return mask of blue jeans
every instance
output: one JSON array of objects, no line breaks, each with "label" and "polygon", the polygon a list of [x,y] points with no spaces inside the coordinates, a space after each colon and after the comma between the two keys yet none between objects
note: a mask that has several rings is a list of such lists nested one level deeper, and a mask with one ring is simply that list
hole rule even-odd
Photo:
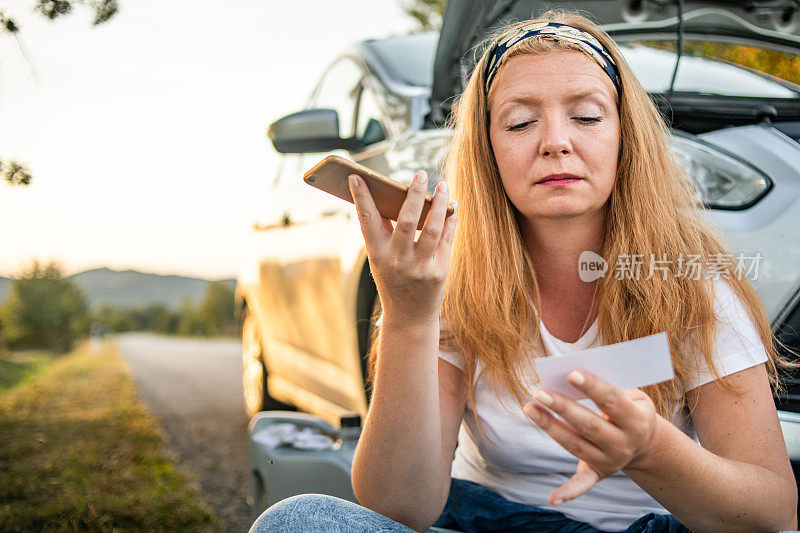
[{"label": "blue jeans", "polygon": [[[509,501],[503,497],[474,482],[453,478],[450,493],[443,512],[429,532],[434,532],[441,528],[469,533],[481,532],[597,533],[597,529],[588,524],[570,519],[559,512]],[[383,515],[354,503],[330,496],[314,494],[293,496],[279,502],[267,509],[252,525],[249,533],[284,533],[300,531],[355,533],[371,532],[386,533],[412,533],[412,529]],[[624,533],[689,533],[688,529],[677,521],[672,515],[661,515],[650,513],[634,522]]]}]

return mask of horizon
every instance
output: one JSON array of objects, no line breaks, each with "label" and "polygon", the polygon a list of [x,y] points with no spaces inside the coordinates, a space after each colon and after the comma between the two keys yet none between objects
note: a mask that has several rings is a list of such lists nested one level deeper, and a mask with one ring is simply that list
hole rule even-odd
[{"label": "horizon", "polygon": [[[177,277],[198,279],[211,282],[237,280],[237,276],[223,277],[213,277],[199,276],[191,274],[179,273],[164,273],[148,271],[144,271],[136,268],[126,268],[118,269],[105,266],[84,269],[72,272],[67,272],[62,269],[63,277],[70,277],[88,272],[100,270],[107,270],[116,273],[125,273],[129,272],[137,274],[149,275],[153,275],[161,277]],[[23,272],[19,271],[10,275],[0,272],[0,278],[11,279],[15,279]]]}]

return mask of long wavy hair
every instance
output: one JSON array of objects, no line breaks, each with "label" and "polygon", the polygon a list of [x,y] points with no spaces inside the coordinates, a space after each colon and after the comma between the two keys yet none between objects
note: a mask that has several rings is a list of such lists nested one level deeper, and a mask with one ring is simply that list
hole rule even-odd
[{"label": "long wavy hair", "polygon": [[[448,125],[455,130],[444,164],[444,175],[460,208],[441,313],[445,327],[440,338],[440,350],[460,352],[464,360],[463,384],[469,406],[476,411],[473,387],[479,361],[500,399],[499,390],[509,391],[520,406],[530,401],[529,382],[523,379],[531,358],[545,356],[539,321],[529,302],[542,309],[536,271],[521,236],[517,211],[505,192],[490,143],[488,113],[491,100],[485,93],[485,66],[492,42],[508,30],[535,21],[561,22],[592,34],[609,50],[619,69],[622,89],[618,104],[621,132],[619,160],[614,186],[607,202],[601,254],[609,265],[617,265],[620,258],[641,256],[645,270],[652,259],[694,256],[709,272],[708,265],[726,281],[745,306],[768,355],[766,366],[772,387],[779,390],[778,366],[796,366],[778,353],[766,314],[754,288],[729,261],[720,263],[719,258],[730,256],[717,233],[703,221],[693,184],[676,160],[665,123],[611,38],[587,17],[565,11],[550,11],[535,19],[511,24],[497,30],[476,48],[477,62],[460,97],[455,101]],[[715,352],[717,323],[714,312],[715,288],[704,276],[699,279],[678,275],[674,261],[668,261],[668,275],[634,279],[607,275],[597,281],[594,305],[598,306],[598,333],[606,345],[667,331],[676,379],[643,388],[660,415],[670,420],[686,391],[687,378],[693,370],[708,366],[716,379],[720,378]],[[530,38],[511,51],[510,57],[521,54],[540,54],[561,50],[584,50],[568,42]],[[726,391],[735,392],[735,388],[725,379],[718,381]],[[373,368],[376,349],[369,356]]]}]

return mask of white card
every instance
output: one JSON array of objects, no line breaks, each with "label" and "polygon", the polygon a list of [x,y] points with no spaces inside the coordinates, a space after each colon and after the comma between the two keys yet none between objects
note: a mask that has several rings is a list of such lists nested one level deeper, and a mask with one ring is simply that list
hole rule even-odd
[{"label": "white card", "polygon": [[566,378],[567,374],[575,369],[587,371],[621,389],[631,389],[653,384],[672,379],[674,376],[667,334],[663,332],[633,340],[579,351],[556,357],[549,356],[535,359],[542,386],[576,400],[583,399],[587,396],[571,385]]}]

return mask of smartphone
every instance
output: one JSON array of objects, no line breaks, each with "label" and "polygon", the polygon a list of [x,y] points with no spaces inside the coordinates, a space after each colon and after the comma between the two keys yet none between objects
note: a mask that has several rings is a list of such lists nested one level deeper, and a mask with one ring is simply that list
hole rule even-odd
[{"label": "smartphone", "polygon": [[[335,155],[329,155],[304,174],[303,178],[306,183],[354,204],[349,188],[348,179],[349,174],[358,174],[366,183],[379,212],[383,217],[396,221],[408,191],[408,187],[364,166]],[[426,194],[425,202],[416,228],[421,231],[432,203],[432,195]],[[446,216],[451,216],[454,210],[448,204]]]}]

